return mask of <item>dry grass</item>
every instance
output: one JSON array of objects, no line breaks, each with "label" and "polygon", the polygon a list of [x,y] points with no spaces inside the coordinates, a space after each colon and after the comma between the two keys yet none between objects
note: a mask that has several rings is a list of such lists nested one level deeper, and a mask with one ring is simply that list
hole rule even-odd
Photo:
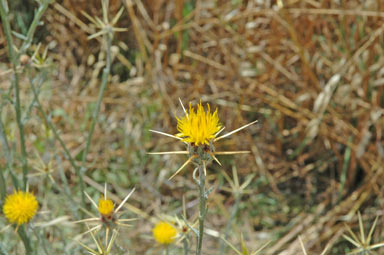
[{"label": "dry grass", "polygon": [[[254,250],[267,240],[273,240],[263,254],[301,254],[303,250],[298,238],[299,234],[308,254],[320,254],[327,244],[331,247],[327,254],[344,254],[354,248],[340,236],[346,232],[345,223],[358,230],[357,211],[362,212],[367,232],[375,217],[383,215],[384,145],[384,71],[383,36],[384,2],[380,1],[304,1],[170,1],[110,0],[110,13],[114,15],[123,5],[125,9],[118,25],[129,31],[116,34],[113,43],[112,75],[103,100],[100,117],[87,159],[86,183],[91,194],[96,189],[102,191],[105,180],[111,184],[112,200],[123,196],[127,189],[135,186],[137,190],[132,197],[130,210],[142,218],[136,228],[123,232],[130,242],[121,242],[122,247],[129,248],[133,254],[159,254],[150,238],[153,216],[180,213],[181,197],[186,196],[188,213],[191,219],[197,218],[197,195],[194,189],[190,169],[171,181],[167,180],[185,158],[181,156],[152,157],[145,154],[149,151],[181,149],[171,139],[148,133],[150,128],[176,134],[176,115],[183,113],[177,98],[186,103],[208,102],[219,109],[219,115],[227,130],[232,130],[258,118],[259,123],[229,140],[220,141],[219,148],[246,150],[251,148],[252,154],[221,158],[225,167],[211,166],[208,178],[215,189],[210,198],[207,226],[213,236],[206,238],[204,254],[214,254],[219,241],[214,235],[225,228],[234,197],[220,188],[227,185],[219,171],[231,173],[232,165],[236,165],[241,181],[254,172],[256,177],[250,186],[252,193],[243,197],[230,242],[238,245],[241,231],[250,249]],[[96,30],[80,12],[101,16],[100,0],[64,0],[52,4],[44,16],[44,25],[38,28],[36,43],[41,41],[43,50],[47,46],[51,66],[49,74],[50,80],[42,86],[42,106],[50,115],[72,155],[80,161],[93,108],[105,59],[98,40],[86,40]],[[45,161],[53,160],[55,167],[63,167],[71,187],[77,181],[73,170],[58,145],[46,131],[37,110],[33,109],[26,125],[27,147],[32,163],[37,152]],[[5,47],[0,47],[0,88],[5,92],[10,85]],[[4,107],[1,117],[10,136],[17,137],[12,109]],[[46,220],[64,215],[73,215],[73,211],[52,209],[48,203],[41,208],[51,212],[41,218]],[[22,86],[22,98],[25,108],[32,98],[29,86]],[[372,240],[382,241],[383,225],[380,217]],[[33,190],[42,194],[39,178],[31,178],[30,184]],[[63,194],[47,194],[46,199],[68,202]],[[57,230],[47,231],[56,240],[60,240]],[[0,168],[5,165],[0,146]],[[0,45],[5,46],[5,40],[1,33]]]}]

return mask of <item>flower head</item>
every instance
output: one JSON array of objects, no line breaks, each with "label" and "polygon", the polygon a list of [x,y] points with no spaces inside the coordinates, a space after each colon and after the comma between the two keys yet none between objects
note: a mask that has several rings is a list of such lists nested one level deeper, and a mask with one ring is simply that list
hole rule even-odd
[{"label": "flower head", "polygon": [[114,210],[114,204],[112,200],[108,199],[107,199],[102,195],[100,199],[99,198],[98,209],[99,213],[104,216],[109,216],[113,214]]},{"label": "flower head", "polygon": [[163,221],[157,223],[153,229],[153,234],[154,238],[158,243],[167,245],[172,243],[175,239],[177,235],[177,231],[175,227],[168,223]]},{"label": "flower head", "polygon": [[6,218],[12,223],[19,225],[29,222],[35,215],[38,208],[38,203],[35,197],[32,193],[20,191],[15,191],[14,194],[7,196],[3,207],[3,212]]},{"label": "flower head", "polygon": [[113,201],[107,197],[107,184],[105,184],[104,190],[104,194],[101,195],[98,204],[89,196],[87,192],[84,192],[86,196],[90,201],[95,208],[96,208],[100,215],[97,217],[93,217],[80,220],[73,222],[76,223],[90,223],[97,224],[81,235],[88,233],[92,233],[93,231],[97,231],[104,227],[108,232],[110,229],[114,229],[120,226],[125,227],[131,227],[131,225],[125,223],[136,220],[136,218],[124,219],[120,218],[121,214],[119,212],[132,194],[135,189],[132,189],[115,210],[115,205]]},{"label": "flower head", "polygon": [[197,146],[205,144],[208,145],[211,140],[215,138],[216,134],[221,130],[222,126],[219,121],[217,110],[211,114],[209,104],[207,104],[207,111],[205,111],[201,103],[195,108],[193,108],[190,103],[189,113],[186,112],[184,116],[178,120],[177,128],[179,132],[176,136],[182,138],[183,141]]},{"label": "flower head", "polygon": [[147,154],[159,155],[174,154],[182,154],[189,155],[188,160],[168,179],[171,179],[184,169],[188,164],[193,163],[198,165],[202,164],[204,169],[204,174],[206,174],[206,164],[207,164],[214,160],[220,165],[222,165],[216,157],[218,155],[224,155],[250,153],[247,151],[223,151],[221,152],[215,151],[214,143],[220,140],[228,137],[257,122],[257,120],[242,126],[230,132],[220,136],[218,136],[224,129],[218,118],[217,109],[215,112],[211,113],[209,104],[207,104],[207,111],[205,111],[201,103],[195,108],[190,105],[189,113],[186,111],[180,99],[179,99],[185,114],[185,116],[181,118],[177,118],[178,123],[177,128],[179,132],[178,134],[174,135],[154,130],[149,130],[149,131],[180,140],[187,144],[187,150],[180,151],[151,152]]}]

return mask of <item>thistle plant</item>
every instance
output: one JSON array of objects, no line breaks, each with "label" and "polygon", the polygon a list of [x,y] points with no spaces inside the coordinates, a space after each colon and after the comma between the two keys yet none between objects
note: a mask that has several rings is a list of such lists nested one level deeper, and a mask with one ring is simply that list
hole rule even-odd
[{"label": "thistle plant", "polygon": [[218,141],[229,136],[257,122],[257,121],[252,122],[221,136],[218,135],[224,130],[224,126],[220,123],[217,111],[212,112],[208,103],[206,111],[201,102],[194,108],[190,103],[188,112],[180,100],[180,102],[184,112],[184,116],[177,118],[177,130],[180,132],[174,135],[159,131],[151,130],[149,131],[174,138],[183,142],[188,149],[184,151],[154,152],[148,154],[183,154],[188,155],[188,160],[168,179],[171,179],[183,170],[190,162],[196,166],[193,172],[193,178],[198,186],[199,196],[199,228],[197,229],[190,226],[192,230],[197,236],[196,251],[196,255],[201,255],[202,251],[202,246],[204,231],[204,224],[208,209],[206,204],[211,189],[206,189],[206,183],[207,165],[214,160],[220,165],[221,164],[216,155],[224,155],[246,153],[250,151],[236,151],[216,152],[214,144]]},{"label": "thistle plant", "polygon": [[129,193],[127,195],[115,210],[115,205],[112,200],[108,199],[107,188],[107,184],[105,184],[104,193],[100,198],[97,204],[85,191],[85,196],[89,199],[92,204],[97,210],[99,214],[99,218],[94,215],[90,213],[91,217],[74,222],[77,223],[96,223],[96,226],[91,227],[89,230],[83,233],[84,234],[99,230],[104,227],[107,234],[111,229],[115,229],[119,227],[130,227],[131,225],[125,223],[130,222],[136,220],[136,218],[128,219],[120,219],[120,211],[129,198],[133,193],[136,190],[134,189]]}]

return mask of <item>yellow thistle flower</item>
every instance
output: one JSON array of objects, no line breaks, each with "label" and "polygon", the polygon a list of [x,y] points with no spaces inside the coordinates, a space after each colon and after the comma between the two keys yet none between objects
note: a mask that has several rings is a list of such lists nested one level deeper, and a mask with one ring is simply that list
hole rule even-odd
[{"label": "yellow thistle flower", "polygon": [[[206,174],[206,163],[213,159],[220,165],[222,165],[216,157],[218,155],[225,155],[249,153],[251,151],[215,151],[214,143],[220,140],[228,137],[257,122],[257,120],[242,126],[230,132],[220,136],[217,136],[225,129],[219,121],[217,110],[211,114],[209,104],[207,104],[207,111],[205,111],[201,103],[195,109],[190,106],[189,112],[186,111],[185,108],[180,99],[179,99],[185,114],[181,119],[177,118],[178,122],[177,128],[180,133],[174,135],[150,129],[151,132],[174,138],[182,141],[188,145],[187,150],[181,151],[149,152],[148,154],[156,155],[179,154],[189,155],[188,160],[168,179],[171,179],[184,169],[189,164],[197,160],[202,162],[204,170],[204,174]],[[198,145],[206,145],[203,147]]]},{"label": "yellow thistle flower", "polygon": [[38,208],[38,203],[35,197],[32,193],[20,191],[15,191],[15,193],[6,197],[5,202],[3,208],[3,212],[6,218],[12,223],[19,225],[29,222],[35,215]]},{"label": "yellow thistle flower", "polygon": [[184,117],[180,118],[182,119],[177,118],[178,123],[177,128],[179,132],[176,136],[182,138],[182,141],[192,144],[197,146],[205,144],[209,145],[210,141],[215,138],[217,132],[219,132],[222,126],[219,122],[219,118],[217,112],[217,110],[211,114],[210,110],[210,106],[211,105],[207,104],[207,111],[204,110],[204,108],[201,103],[197,105],[196,110],[190,104],[189,113],[186,112]]},{"label": "yellow thistle flower", "polygon": [[162,221],[158,223],[157,223],[153,229],[153,234],[154,238],[157,242],[161,244],[168,245],[172,243],[175,239],[177,235],[177,231],[175,227],[168,223],[163,221]]},{"label": "yellow thistle flower", "polygon": [[108,199],[107,199],[102,195],[100,199],[99,198],[98,209],[99,213],[104,216],[108,216],[112,214],[113,214],[114,210],[114,204],[112,200]]}]

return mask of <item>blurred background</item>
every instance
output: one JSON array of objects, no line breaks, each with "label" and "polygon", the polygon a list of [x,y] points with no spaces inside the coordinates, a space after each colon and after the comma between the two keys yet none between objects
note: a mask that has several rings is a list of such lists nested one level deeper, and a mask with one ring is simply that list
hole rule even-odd
[{"label": "blurred background", "polygon": [[[188,217],[196,219],[198,198],[190,166],[172,180],[167,179],[187,160],[185,155],[151,156],[146,152],[184,150],[184,145],[171,138],[151,133],[149,128],[176,135],[177,117],[183,114],[179,99],[185,104],[209,103],[212,109],[217,108],[219,117],[227,132],[253,121],[259,122],[216,144],[218,151],[251,150],[251,154],[219,157],[223,167],[213,162],[208,168],[208,182],[214,189],[209,198],[209,211],[205,226],[213,231],[204,238],[204,254],[218,254],[219,240],[216,234],[223,232],[236,202],[222,171],[233,178],[234,169],[241,183],[254,176],[241,198],[227,240],[239,248],[241,233],[249,250],[255,250],[268,241],[272,241],[260,254],[304,254],[298,239],[300,235],[308,254],[319,254],[328,245],[328,254],[346,254],[356,247],[342,236],[349,235],[348,226],[360,239],[360,230],[357,213],[361,212],[365,234],[369,232],[375,218],[379,218],[370,244],[383,242],[383,213],[384,135],[384,1],[380,0],[276,0],[189,1],[185,0],[109,0],[109,12],[111,18],[123,7],[123,12],[116,26],[128,30],[114,34],[112,51],[113,59],[110,79],[102,101],[100,114],[86,161],[85,183],[87,192],[96,197],[103,191],[104,182],[109,183],[109,191],[122,199],[133,186],[137,189],[129,201],[128,215],[140,218],[132,229],[125,229],[118,237],[118,244],[132,254],[161,254],[161,249],[155,246],[151,234],[153,216],[181,214],[183,197],[185,197]],[[40,43],[39,55],[46,55],[41,64],[30,72],[45,73],[47,78],[40,88],[40,98],[43,108],[55,125],[73,157],[80,162],[97,97],[105,61],[105,46],[100,36],[89,41],[87,37],[99,30],[84,16],[83,11],[92,17],[102,17],[100,0],[62,0],[51,3],[44,15],[28,54],[32,55]],[[57,185],[63,186],[57,168],[63,169],[75,202],[80,200],[76,175],[38,110],[31,104],[33,96],[28,79],[21,68],[21,101],[26,118],[25,124],[26,140],[31,174],[39,164],[51,164]],[[43,213],[36,218],[47,221],[65,215],[76,217],[76,206],[64,194],[40,177],[34,176],[29,179],[30,189],[37,194]],[[31,0],[8,1],[12,28],[20,34],[25,34],[33,18],[36,2]],[[69,224],[44,229],[48,239],[58,251],[80,253],[80,248],[70,240],[79,232],[75,226]],[[1,120],[16,158],[19,152],[17,126],[12,105],[3,97]],[[10,67],[3,30],[0,30],[0,88],[3,96],[10,88]],[[7,163],[0,145],[0,167]],[[8,251],[18,251],[17,245],[9,241]],[[12,191],[11,178],[7,173],[8,191]],[[11,234],[0,238],[3,243],[13,238]],[[15,159],[15,169],[20,170],[20,163]],[[384,250],[376,249],[373,254],[382,254]],[[236,254],[229,250],[224,254]]]}]

